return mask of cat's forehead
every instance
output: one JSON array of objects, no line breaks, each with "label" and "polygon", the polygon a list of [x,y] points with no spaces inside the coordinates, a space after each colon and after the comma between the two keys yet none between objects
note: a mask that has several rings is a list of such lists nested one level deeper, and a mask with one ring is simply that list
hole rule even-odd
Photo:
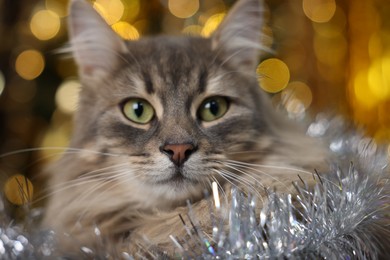
[{"label": "cat's forehead", "polygon": [[196,66],[201,66],[205,64],[205,62],[213,57],[214,53],[211,47],[211,40],[203,38],[172,36],[161,36],[157,37],[145,38],[135,42],[128,42],[128,46],[130,58],[130,62],[135,62],[145,66],[152,65],[163,67],[160,69],[169,69],[173,72],[184,72]]},{"label": "cat's forehead", "polygon": [[124,68],[121,74],[127,79],[131,81],[135,84],[137,88],[141,87],[149,94],[156,94],[168,96],[174,94],[193,94],[202,92],[205,90],[208,77],[214,73],[213,65],[214,53],[211,49],[209,40],[200,38],[174,37],[157,37],[135,42],[128,43],[129,52],[127,55],[127,68]]}]

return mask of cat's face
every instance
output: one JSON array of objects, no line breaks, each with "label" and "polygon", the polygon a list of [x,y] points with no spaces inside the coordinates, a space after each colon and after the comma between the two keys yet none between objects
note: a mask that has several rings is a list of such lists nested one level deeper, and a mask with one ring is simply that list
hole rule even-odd
[{"label": "cat's face", "polygon": [[80,69],[80,77],[83,83],[72,146],[119,156],[98,157],[85,160],[100,168],[121,165],[120,175],[121,187],[137,186],[152,190],[161,204],[165,200],[174,202],[200,196],[213,180],[225,180],[221,175],[224,161],[244,157],[249,163],[253,156],[260,157],[268,146],[267,137],[269,133],[266,116],[268,105],[259,90],[255,73],[261,27],[261,8],[259,2],[254,0],[241,1],[211,38],[167,37],[148,38],[133,42],[124,42],[118,38],[88,4],[78,0],[72,5],[70,23],[72,48]]}]

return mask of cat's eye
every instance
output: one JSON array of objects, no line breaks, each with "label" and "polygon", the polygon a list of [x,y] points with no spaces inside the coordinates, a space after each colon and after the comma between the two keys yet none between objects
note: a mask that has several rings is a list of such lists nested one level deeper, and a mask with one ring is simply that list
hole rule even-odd
[{"label": "cat's eye", "polygon": [[153,118],[155,113],[153,108],[150,103],[149,103],[145,100],[138,98],[131,98],[124,102],[122,107],[122,111],[126,118],[138,124],[146,124],[150,122]]},{"label": "cat's eye", "polygon": [[217,97],[212,97],[205,100],[201,105],[198,110],[198,116],[202,121],[209,122],[216,120],[224,116],[228,109],[229,105],[227,98],[223,97],[215,96]]}]

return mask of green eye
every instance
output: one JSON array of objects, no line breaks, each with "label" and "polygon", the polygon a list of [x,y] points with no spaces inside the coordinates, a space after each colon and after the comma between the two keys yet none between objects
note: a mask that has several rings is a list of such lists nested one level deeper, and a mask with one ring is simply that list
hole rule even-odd
[{"label": "green eye", "polygon": [[136,123],[141,124],[146,124],[150,122],[153,118],[154,116],[154,110],[152,106],[146,101],[142,99],[136,98],[131,98],[125,102],[122,108],[123,113],[126,117],[128,119]]},{"label": "green eye", "polygon": [[226,98],[222,97],[212,97],[207,99],[203,102],[199,108],[198,113],[199,118],[204,121],[207,122],[213,121],[224,116],[228,109],[228,101]]}]

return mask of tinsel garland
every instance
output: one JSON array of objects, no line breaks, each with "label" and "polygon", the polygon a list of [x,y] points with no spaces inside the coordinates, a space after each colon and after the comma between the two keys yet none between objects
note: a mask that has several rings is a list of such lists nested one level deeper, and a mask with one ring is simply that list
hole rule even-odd
[{"label": "tinsel garland", "polygon": [[[278,194],[270,189],[266,206],[262,208],[260,214],[256,213],[256,198],[244,195],[233,188],[229,212],[229,227],[227,231],[221,228],[223,222],[214,209],[210,209],[210,217],[214,226],[212,237],[205,237],[196,224],[196,219],[191,216],[191,205],[188,206],[191,223],[182,222],[188,232],[192,245],[197,245],[196,250],[186,245],[185,239],[172,237],[172,247],[177,248],[178,258],[217,259],[311,259],[315,258],[332,259],[376,259],[382,257],[390,257],[390,189],[388,164],[389,158],[387,148],[379,146],[372,140],[347,128],[340,118],[329,120],[320,115],[308,126],[308,134],[325,140],[329,144],[329,148],[337,158],[328,173],[312,173],[317,183],[311,188],[298,178],[294,184],[296,194]],[[56,234],[52,231],[37,230],[36,220],[42,212],[36,209],[30,211],[24,224],[16,224],[9,218],[0,197],[0,259],[50,259],[63,256],[60,249],[56,244]],[[135,257],[125,252],[112,252],[102,243],[100,249],[93,249],[80,246],[80,250],[89,259],[113,259],[117,258],[130,259],[142,257],[149,258],[162,258],[155,247],[153,251],[141,250]],[[97,228],[95,233],[98,239],[100,234]]]}]

